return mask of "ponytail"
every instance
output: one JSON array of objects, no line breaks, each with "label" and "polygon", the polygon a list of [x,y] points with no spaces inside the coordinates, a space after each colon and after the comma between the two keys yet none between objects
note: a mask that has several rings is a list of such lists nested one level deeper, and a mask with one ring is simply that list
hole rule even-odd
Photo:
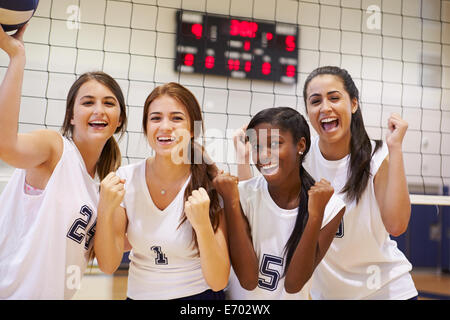
[{"label": "ponytail", "polygon": [[305,149],[299,161],[299,177],[301,184],[299,195],[299,201],[298,212],[293,230],[285,246],[284,251],[286,258],[286,263],[284,271],[285,273],[301,238],[309,217],[308,210],[308,190],[316,183],[313,178],[304,168],[302,163],[310,148],[311,143],[309,126],[304,117],[299,112],[292,108],[286,107],[278,107],[265,109],[259,112],[252,118],[247,127],[247,130],[254,129],[259,123],[269,123],[273,125],[277,125],[281,128],[290,132],[296,145],[303,137],[305,141]]},{"label": "ponytail", "polygon": [[[210,159],[203,146],[198,144],[192,139],[190,143],[190,153],[189,157],[190,161],[191,179],[185,190],[184,197],[184,201],[186,201],[193,191],[203,187],[208,194],[210,200],[209,215],[210,220],[214,233],[216,232],[219,226],[219,213],[221,210],[218,193],[213,186],[212,182],[216,175],[218,170],[215,164]],[[184,210],[178,228],[187,220]],[[196,248],[198,248],[196,234],[194,231],[192,241]],[[198,159],[200,154],[202,158]]]},{"label": "ponytail", "polygon": [[[311,175],[305,170],[303,166],[300,161],[300,174],[301,186],[299,196],[299,204],[297,217],[295,223],[294,228],[285,246],[286,266],[285,264],[284,274],[288,268],[293,255],[296,249],[301,238],[307,223],[309,217],[308,208],[308,192],[311,187],[315,184],[315,181]],[[303,158],[300,160],[303,161]]]},{"label": "ponytail", "polygon": [[[78,92],[82,85],[89,81],[94,80],[101,84],[110,90],[116,98],[119,104],[120,110],[120,125],[116,128],[115,133],[119,135],[119,139],[122,137],[126,130],[127,120],[125,100],[120,85],[109,75],[101,71],[95,71],[93,72],[87,72],[81,75],[74,83],[69,90],[66,101],[66,111],[65,116],[61,130],[62,135],[68,139],[72,139],[74,127],[71,123],[74,113],[75,102]],[[97,167],[96,169],[100,179],[102,180],[109,172],[117,170],[121,163],[121,154],[120,149],[113,135],[111,136],[105,144],[97,163]]]},{"label": "ponytail", "polygon": [[381,141],[377,140],[375,142],[375,147],[372,153],[372,145],[365,129],[361,111],[359,107],[356,112],[352,116],[351,124],[350,128],[351,132],[350,147],[349,175],[346,183],[341,191],[341,192],[346,194],[347,200],[351,201],[355,200],[358,203],[367,185],[371,175],[370,170],[372,156],[381,146]]},{"label": "ponytail", "polygon": [[[214,232],[218,229],[220,219],[219,214],[221,210],[217,191],[213,187],[212,181],[215,177],[217,173],[217,168],[210,159],[202,145],[195,142],[194,139],[201,137],[200,131],[203,132],[202,112],[199,103],[193,94],[186,88],[178,83],[170,82],[154,88],[147,98],[144,105],[142,125],[145,135],[147,135],[147,126],[150,107],[151,103],[160,96],[168,96],[176,100],[185,107],[189,117],[191,132],[195,136],[191,138],[187,156],[183,155],[190,165],[191,179],[185,190],[184,199],[186,201],[193,191],[203,187],[207,192],[210,200],[209,215]],[[183,211],[178,228],[187,220],[184,210]],[[198,245],[195,232],[193,232],[193,237],[192,241],[197,249]],[[194,130],[195,126],[200,124],[200,130]]]},{"label": "ponytail", "polygon": [[351,130],[350,149],[350,159],[348,169],[349,175],[346,184],[339,192],[344,193],[348,201],[356,200],[358,202],[367,186],[369,179],[371,175],[370,171],[371,159],[373,155],[383,143],[379,140],[375,140],[375,147],[373,151],[370,139],[365,129],[363,118],[359,103],[359,92],[350,74],[344,69],[334,66],[324,66],[316,69],[311,72],[305,81],[303,89],[303,97],[306,110],[307,108],[307,103],[306,99],[308,86],[311,80],[320,75],[331,75],[335,76],[341,80],[347,93],[349,94],[350,100],[356,99],[358,103],[358,107],[355,113],[352,114],[350,129]]},{"label": "ponytail", "polygon": [[120,148],[113,135],[107,141],[102,151],[97,164],[97,172],[99,176],[100,180],[103,180],[110,172],[115,171],[120,167],[122,158]]}]

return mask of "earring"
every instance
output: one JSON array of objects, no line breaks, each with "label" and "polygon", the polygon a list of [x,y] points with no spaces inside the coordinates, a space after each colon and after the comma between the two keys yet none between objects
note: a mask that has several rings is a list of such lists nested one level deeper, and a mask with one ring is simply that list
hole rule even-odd
[{"label": "earring", "polygon": [[301,151],[299,151],[299,155],[303,155],[303,152]]}]

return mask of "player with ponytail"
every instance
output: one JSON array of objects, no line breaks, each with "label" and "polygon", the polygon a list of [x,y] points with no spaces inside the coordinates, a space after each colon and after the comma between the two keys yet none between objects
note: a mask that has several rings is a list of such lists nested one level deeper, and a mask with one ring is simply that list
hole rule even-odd
[{"label": "player with ponytail", "polygon": [[22,39],[25,26],[11,37],[0,29],[0,47],[11,57],[8,69],[0,87],[0,158],[16,169],[0,197],[0,299],[70,299],[79,287],[89,259],[92,255],[98,204],[100,179],[120,166],[121,158],[120,151],[113,135],[125,131],[127,119],[125,103],[121,89],[114,79],[102,72],[92,72],[81,75],[70,88],[67,99],[65,120],[60,134],[56,131],[47,129],[18,134],[18,122],[25,61],[25,51]]},{"label": "player with ponytail", "polygon": [[[312,71],[305,81],[303,92],[305,107],[311,125],[318,134],[311,141],[311,149],[304,164],[309,173],[316,179],[324,178],[330,181],[336,192],[340,194],[346,203],[346,211],[338,232],[321,264],[316,268],[311,285],[311,298],[316,299],[417,299],[418,294],[410,273],[412,266],[390,235],[398,236],[405,232],[408,226],[411,210],[408,188],[403,160],[402,145],[408,126],[399,114],[393,113],[387,120],[387,127],[385,141],[370,139],[364,125],[358,90],[350,74],[344,69],[334,66],[323,66]],[[235,146],[240,158],[246,160],[248,156],[248,147],[243,139],[244,133],[242,129],[235,132]],[[238,175],[240,179],[249,179],[252,175],[248,161],[242,161],[238,167]]]},{"label": "player with ponytail", "polygon": [[303,167],[302,162],[310,148],[310,134],[308,125],[302,115],[292,108],[280,107],[262,110],[251,119],[246,131],[246,135],[252,147],[252,157],[258,170],[262,174],[237,184],[237,178],[227,174],[218,175],[216,186],[224,201],[224,207],[229,234],[230,252],[234,273],[231,278],[227,294],[228,299],[308,299],[308,290],[302,290],[326,252],[336,232],[345,209],[343,201],[333,194],[333,189],[328,181],[323,180],[316,182]]}]

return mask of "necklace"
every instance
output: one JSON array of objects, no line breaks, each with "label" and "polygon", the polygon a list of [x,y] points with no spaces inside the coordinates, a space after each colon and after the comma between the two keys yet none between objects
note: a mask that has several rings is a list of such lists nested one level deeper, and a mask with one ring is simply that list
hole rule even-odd
[{"label": "necklace", "polygon": [[[181,182],[184,183],[186,178],[186,177],[190,175],[190,170],[186,173],[188,174],[178,181],[180,182],[168,186],[165,188],[160,188],[159,193],[164,196],[171,190],[173,190],[180,186]],[[149,171],[151,175],[153,171],[153,168],[151,164],[149,166]]]}]

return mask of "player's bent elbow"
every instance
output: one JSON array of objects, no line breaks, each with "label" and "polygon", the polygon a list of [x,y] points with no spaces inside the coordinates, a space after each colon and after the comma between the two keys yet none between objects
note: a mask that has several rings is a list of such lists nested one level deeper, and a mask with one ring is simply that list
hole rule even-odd
[{"label": "player's bent elbow", "polygon": [[297,282],[287,281],[287,278],[285,281],[284,288],[285,286],[285,291],[290,294],[295,294],[301,291],[302,289],[305,284],[305,282]]},{"label": "player's bent elbow", "polygon": [[243,280],[239,279],[240,284],[243,289],[250,291],[254,290],[257,287],[258,281],[257,277],[256,279],[247,280]]},{"label": "player's bent elbow", "polygon": [[406,232],[409,223],[409,219],[406,219],[402,221],[397,221],[386,226],[386,229],[391,236],[397,237],[401,235]]},{"label": "player's bent elbow", "polygon": [[226,281],[227,282],[220,281],[222,282],[215,283],[210,285],[210,288],[215,292],[221,291],[222,290],[226,288],[228,282]]},{"label": "player's bent elbow", "polygon": [[118,268],[118,265],[110,263],[101,262],[101,260],[97,259],[99,268],[102,272],[108,275],[111,275],[115,273]]},{"label": "player's bent elbow", "polygon": [[407,224],[405,225],[400,225],[389,228],[388,233],[393,236],[395,237],[399,237],[400,236],[404,233],[406,232],[408,226]]},{"label": "player's bent elbow", "polygon": [[[11,143],[8,143],[0,142],[0,159],[1,159],[6,162],[7,157],[10,156],[13,150],[10,144]],[[1,142],[1,138],[0,140]]]}]

